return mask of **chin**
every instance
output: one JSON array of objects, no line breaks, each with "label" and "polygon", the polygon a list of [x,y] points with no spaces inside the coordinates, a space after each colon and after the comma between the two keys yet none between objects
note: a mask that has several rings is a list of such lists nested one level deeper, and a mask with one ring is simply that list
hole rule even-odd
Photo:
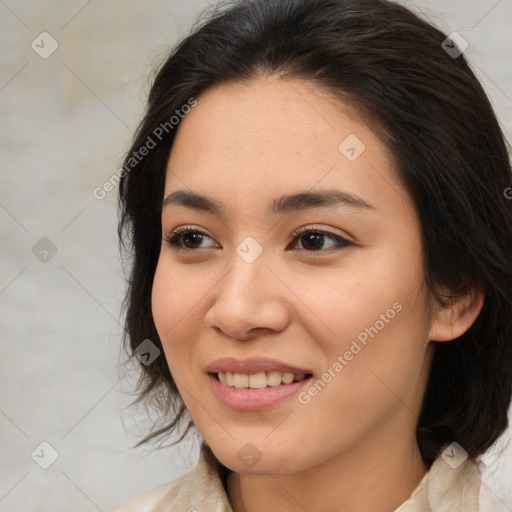
[{"label": "chin", "polygon": [[300,470],[298,466],[297,454],[287,453],[279,453],[274,448],[269,449],[269,453],[264,453],[248,443],[238,450],[231,451],[224,447],[217,450],[215,446],[211,446],[212,450],[219,461],[229,469],[238,473],[245,474],[263,475],[264,474],[282,475],[296,472]]}]

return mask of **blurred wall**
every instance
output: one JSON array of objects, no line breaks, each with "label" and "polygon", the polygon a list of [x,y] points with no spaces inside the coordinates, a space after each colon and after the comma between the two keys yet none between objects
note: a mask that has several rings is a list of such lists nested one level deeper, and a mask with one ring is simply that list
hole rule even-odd
[{"label": "blurred wall", "polygon": [[[198,453],[197,443],[158,452],[149,448],[131,449],[147,425],[128,408],[135,379],[120,348],[120,305],[124,287],[117,246],[115,190],[98,200],[92,193],[115,173],[140,117],[148,89],[148,76],[171,45],[186,33],[196,14],[207,5],[205,0],[154,0],[143,2],[85,0],[61,1],[0,0],[0,146],[1,150],[0,221],[1,248],[0,273],[0,512],[65,512],[111,511],[128,499],[188,471],[195,465]],[[466,54],[493,101],[510,141],[512,130],[512,2],[508,0],[419,0],[403,4],[426,16],[448,33],[456,30],[470,43]],[[509,446],[497,463],[494,449],[487,457],[489,468],[484,480],[500,506],[511,504],[502,510],[512,510],[512,451]]]}]

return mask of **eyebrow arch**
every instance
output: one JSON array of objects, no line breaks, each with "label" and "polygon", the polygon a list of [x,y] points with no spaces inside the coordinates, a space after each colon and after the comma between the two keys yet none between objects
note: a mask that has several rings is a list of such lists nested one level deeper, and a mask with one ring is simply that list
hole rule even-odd
[{"label": "eyebrow arch", "polygon": [[[308,191],[287,195],[283,195],[273,200],[269,205],[268,212],[274,214],[283,214],[307,209],[341,205],[362,209],[372,210],[375,211],[375,207],[362,198],[356,195],[336,189],[323,189],[321,190],[312,192]],[[183,190],[177,190],[168,195],[163,202],[163,208],[168,205],[175,204],[211,213],[226,218],[226,210],[223,204],[214,199],[207,196]]]}]

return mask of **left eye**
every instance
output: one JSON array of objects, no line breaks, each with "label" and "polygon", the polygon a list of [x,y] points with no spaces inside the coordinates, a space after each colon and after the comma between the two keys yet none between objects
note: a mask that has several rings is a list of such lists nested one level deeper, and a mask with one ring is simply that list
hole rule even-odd
[{"label": "left eye", "polygon": [[[294,233],[292,243],[288,246],[295,250],[294,246],[301,242],[302,247],[301,250],[305,250],[309,252],[316,252],[338,246],[342,248],[353,244],[339,235],[316,229],[309,228],[301,228]],[[173,249],[191,251],[202,248],[201,243],[206,239],[214,240],[209,235],[197,229],[182,228],[171,233],[169,237],[165,239]],[[333,241],[327,248],[325,245],[326,239]]]},{"label": "left eye", "polygon": [[[336,245],[344,247],[347,246],[352,245],[350,242],[338,235],[317,229],[300,229],[294,235],[294,239],[293,243],[302,242],[302,245],[306,251],[318,251],[323,249],[335,247]],[[336,242],[329,247],[324,246],[325,239],[330,239]]]}]

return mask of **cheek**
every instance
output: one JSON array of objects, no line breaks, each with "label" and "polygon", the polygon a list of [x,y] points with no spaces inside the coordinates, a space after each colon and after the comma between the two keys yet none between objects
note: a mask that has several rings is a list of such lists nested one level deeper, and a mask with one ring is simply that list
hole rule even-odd
[{"label": "cheek", "polygon": [[322,405],[338,404],[337,408],[328,409],[335,415],[354,415],[353,421],[357,423],[363,419],[365,406],[380,410],[382,414],[403,402],[415,406],[424,377],[425,353],[428,344],[429,312],[426,299],[427,294],[422,271],[419,240],[414,248],[410,243],[406,248],[415,250],[406,255],[402,250],[386,248],[371,253],[363,265],[346,265],[336,276],[336,285],[326,277],[314,281],[319,285],[312,290],[305,285],[297,289],[297,295],[306,297],[315,314],[322,321],[314,321],[319,328],[312,336],[324,355],[324,372],[321,379],[326,385],[319,383],[318,390],[312,390],[311,402],[315,402],[321,416]]},{"label": "cheek", "polygon": [[406,408],[418,414],[429,361],[426,355],[428,344],[428,317],[424,315],[423,296],[418,292],[388,305],[385,301],[382,306],[363,313],[354,321],[348,313],[338,320],[341,330],[344,317],[350,326],[345,336],[329,348],[328,364],[321,379],[328,382],[316,398],[310,399],[320,416],[324,407],[335,422],[342,422],[361,426],[369,422],[373,422]]},{"label": "cheek", "polygon": [[158,263],[154,278],[152,290],[151,305],[155,325],[163,343],[164,333],[173,325],[173,318],[176,314],[178,305],[175,295],[173,291],[176,287],[176,283],[169,274],[165,270],[160,258]]},{"label": "cheek", "polygon": [[175,263],[171,263],[163,254],[159,260],[154,278],[152,290],[152,310],[154,322],[170,369],[172,374],[178,376],[186,365],[193,366],[194,350],[200,339],[201,330],[204,326],[205,305],[208,298],[208,292],[212,289],[211,274],[206,276],[205,271],[188,269]]},{"label": "cheek", "polygon": [[[428,318],[425,314],[425,304],[421,297],[423,277],[419,249],[408,253],[389,246],[384,246],[365,250],[353,251],[344,258],[338,269],[328,268],[303,272],[301,278],[297,274],[285,276],[287,282],[292,282],[294,292],[302,304],[297,303],[304,312],[300,319],[312,337],[331,358],[350,349],[352,340],[359,340],[363,347],[365,342],[390,336],[400,339],[411,339],[410,327],[423,329],[423,324]],[[400,329],[394,329],[400,325]]]},{"label": "cheek", "polygon": [[300,395],[300,410],[308,419],[308,432],[329,432],[336,435],[340,445],[353,443],[356,439],[381,425],[386,424],[391,417],[404,416],[410,419],[418,416],[428,361],[425,357],[426,344],[421,342],[422,329],[412,328],[405,307],[376,334],[369,330],[364,344],[356,338],[335,344],[337,349],[330,351],[325,372]]},{"label": "cheek", "polygon": [[182,356],[186,355],[183,339],[187,339],[180,332],[184,324],[183,319],[186,318],[187,305],[189,301],[187,290],[184,286],[179,274],[173,273],[171,268],[160,258],[154,277],[152,292],[152,310],[154,322],[161,341],[170,370],[174,375],[174,370],[173,366],[179,366],[176,361],[181,361]]},{"label": "cheek", "polygon": [[192,270],[188,270],[181,266],[170,262],[164,253],[159,259],[154,278],[152,292],[152,310],[155,323],[163,342],[168,338],[172,338],[172,334],[181,324],[189,322],[189,318],[194,315],[201,294],[200,277]]}]

